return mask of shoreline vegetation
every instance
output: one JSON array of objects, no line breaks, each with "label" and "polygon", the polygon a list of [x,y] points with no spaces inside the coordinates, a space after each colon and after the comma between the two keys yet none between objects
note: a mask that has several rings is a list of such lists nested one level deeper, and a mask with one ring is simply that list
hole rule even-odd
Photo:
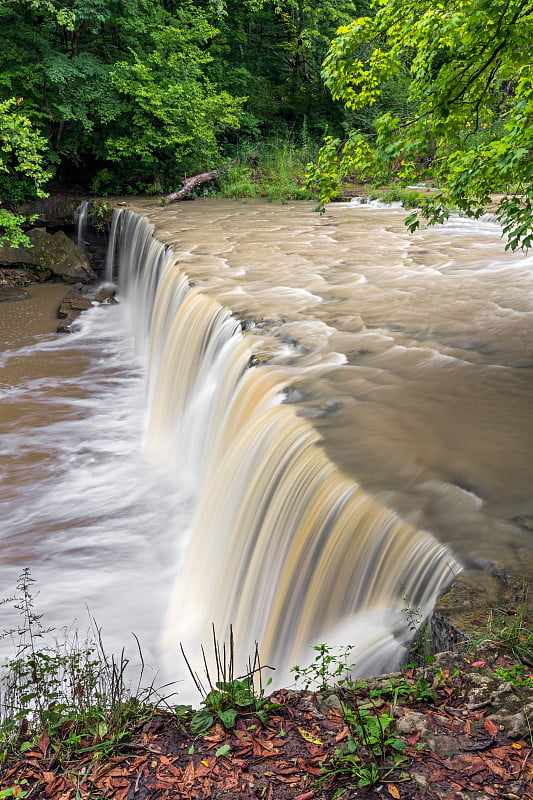
[{"label": "shoreline vegetation", "polygon": [[220,643],[213,631],[212,653],[215,666],[200,677],[191,671],[199,692],[199,709],[179,704],[179,686],[143,685],[145,669],[141,646],[136,639],[140,669],[131,684],[129,663],[123,652],[116,657],[106,653],[100,630],[94,621],[89,639],[82,641],[74,631],[58,641],[36,610],[31,573],[27,568],[19,578],[16,597],[6,601],[18,611],[18,623],[10,633],[16,653],[1,669],[0,734],[0,798],[155,800],[159,798],[238,798],[242,800],[321,800],[392,797],[396,800],[471,798],[533,798],[533,751],[529,720],[533,707],[533,633],[526,609],[527,593],[512,607],[493,611],[488,624],[453,652],[432,654],[429,631],[416,609],[404,608],[410,628],[418,631],[403,671],[364,680],[351,678],[351,649],[316,645],[310,665],[293,669],[294,686],[267,694],[269,668],[260,665],[257,651],[241,675],[233,660],[232,633],[227,643]]}]

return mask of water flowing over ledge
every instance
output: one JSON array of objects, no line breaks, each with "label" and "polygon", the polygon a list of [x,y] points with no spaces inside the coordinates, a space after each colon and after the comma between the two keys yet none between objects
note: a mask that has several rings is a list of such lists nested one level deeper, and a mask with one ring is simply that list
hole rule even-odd
[{"label": "water flowing over ledge", "polygon": [[354,644],[359,674],[367,674],[390,668],[399,660],[406,637],[405,601],[427,613],[440,592],[461,569],[449,551],[426,532],[415,529],[341,473],[321,448],[317,429],[297,413],[297,406],[282,403],[288,372],[270,365],[252,366],[252,350],[232,312],[201,292],[180,268],[173,250],[157,240],[147,219],[129,210],[114,211],[106,277],[119,283],[119,292],[130,305],[137,351],[146,358],[147,454],[150,460],[178,473],[192,487],[197,505],[182,564],[177,575],[164,626],[163,642],[169,663],[176,659],[180,640],[194,661],[201,643],[208,643],[212,623],[222,640],[232,623],[235,631],[238,663],[244,662],[258,640],[262,661],[277,666],[276,684],[286,680],[288,667],[309,657],[308,647],[319,642]]}]

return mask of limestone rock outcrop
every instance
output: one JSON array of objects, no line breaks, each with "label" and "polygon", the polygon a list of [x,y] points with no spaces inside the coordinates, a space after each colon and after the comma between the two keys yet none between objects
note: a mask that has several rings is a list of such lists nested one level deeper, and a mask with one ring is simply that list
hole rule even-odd
[{"label": "limestone rock outcrop", "polygon": [[87,255],[62,231],[51,234],[43,228],[36,228],[28,231],[31,246],[15,248],[9,247],[0,247],[0,265],[11,267],[28,267],[37,271],[50,272],[62,278],[69,283],[81,282],[86,283],[96,279],[96,275],[90,265]]}]

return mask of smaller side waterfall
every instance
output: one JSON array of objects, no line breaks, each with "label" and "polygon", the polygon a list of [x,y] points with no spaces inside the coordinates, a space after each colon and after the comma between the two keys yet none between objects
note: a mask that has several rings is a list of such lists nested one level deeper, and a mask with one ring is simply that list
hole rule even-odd
[{"label": "smaller side waterfall", "polygon": [[88,217],[90,205],[88,201],[82,201],[76,210],[74,217],[76,225],[76,243],[78,247],[83,248],[85,244],[87,236]]},{"label": "smaller side waterfall", "polygon": [[106,277],[118,279],[120,292],[130,304],[138,352],[145,357],[147,366],[147,412],[146,451],[149,458],[181,473],[197,497],[195,518],[169,604],[163,639],[171,660],[176,659],[179,640],[194,660],[201,643],[209,641],[212,623],[221,639],[234,627],[238,660],[244,662],[258,640],[263,661],[279,668],[276,683],[287,681],[287,668],[310,657],[308,647],[321,641],[356,645],[355,656],[361,675],[395,666],[406,638],[405,599],[427,614],[439,593],[460,569],[449,551],[426,532],[415,529],[342,474],[321,449],[318,433],[310,422],[298,416],[295,405],[282,405],[282,391],[289,379],[287,374],[270,365],[250,367],[251,349],[232,313],[191,285],[171,249],[156,240],[146,218],[125,210],[114,213]]}]

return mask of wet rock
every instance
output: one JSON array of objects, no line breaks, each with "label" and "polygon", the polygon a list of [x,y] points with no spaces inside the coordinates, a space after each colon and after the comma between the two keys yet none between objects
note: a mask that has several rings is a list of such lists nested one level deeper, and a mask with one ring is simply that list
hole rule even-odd
[{"label": "wet rock", "polygon": [[28,299],[30,296],[28,292],[23,289],[19,287],[0,285],[0,302],[13,301],[18,301]]},{"label": "wet rock", "polygon": [[409,735],[420,732],[420,742],[427,745],[431,750],[435,750],[435,738],[427,716],[424,714],[413,711],[409,711],[397,721],[396,726],[397,733],[404,735]]},{"label": "wet rock", "polygon": [[63,278],[66,282],[73,283],[80,281],[84,284],[97,278],[90,265],[87,255],[62,231],[52,234],[48,233],[44,228],[36,228],[28,231],[31,246],[18,248],[0,247],[0,265],[15,267],[27,267],[38,272],[50,272]]},{"label": "wet rock", "polygon": [[115,296],[116,294],[115,290],[111,289],[104,289],[97,292],[95,296],[95,300],[100,303],[111,304],[118,304]]},{"label": "wet rock", "polygon": [[524,595],[524,587],[529,586],[533,572],[533,557],[530,552],[517,551],[513,554],[514,564],[510,566],[488,565],[482,570],[472,570],[461,573],[437,601],[430,624],[430,633],[434,652],[455,649],[465,639],[476,639],[494,609],[516,607],[524,601],[527,615],[533,615],[533,595]]},{"label": "wet rock", "polygon": [[92,306],[91,300],[83,296],[80,290],[81,284],[70,289],[62,300],[57,313],[58,317],[62,320],[57,328],[57,333],[62,333],[71,332],[71,326],[75,319],[84,311],[88,309]]}]

